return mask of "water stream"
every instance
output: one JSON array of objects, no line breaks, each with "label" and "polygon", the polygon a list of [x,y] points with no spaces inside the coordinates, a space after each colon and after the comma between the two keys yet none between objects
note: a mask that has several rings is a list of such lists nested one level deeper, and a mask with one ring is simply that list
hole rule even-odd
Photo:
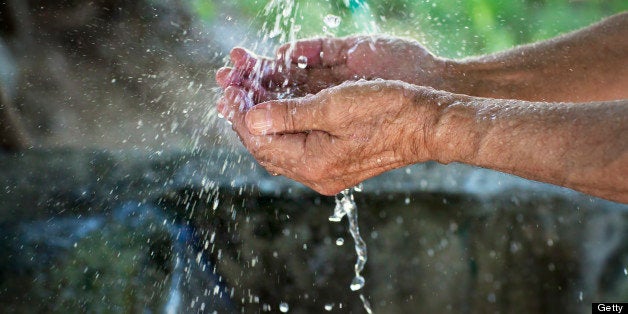
[{"label": "water stream", "polygon": [[[301,28],[298,18],[302,9],[294,0],[270,0],[262,13],[266,16],[274,16],[273,22],[264,24],[258,34],[262,42],[254,44],[254,48],[261,48],[261,53],[267,55],[273,55],[272,51],[268,51],[270,42],[276,41],[281,44],[286,43],[295,43]],[[359,232],[357,208],[352,191],[361,191],[361,185],[352,189],[347,189],[336,196],[336,204],[333,214],[328,219],[333,222],[340,222],[346,215],[349,225],[349,230],[354,240],[357,259],[354,267],[355,275],[350,285],[352,291],[361,290],[365,284],[365,278],[361,275],[367,260],[367,247]],[[378,33],[379,29],[365,0],[343,0],[344,4],[355,27],[368,34]],[[337,28],[342,24],[342,17],[328,13],[323,19],[322,33],[328,36],[335,36]],[[372,313],[371,307],[364,294],[359,294],[360,298],[367,313]],[[297,66],[302,69],[306,69],[308,60],[304,55],[297,59]],[[261,76],[262,69],[254,69],[253,74],[254,82],[257,76]],[[288,312],[287,304],[279,308],[283,312]],[[288,62],[285,67],[291,67]],[[290,97],[289,92],[284,97]],[[286,53],[291,54],[290,50]]]},{"label": "water stream", "polygon": [[[333,214],[328,218],[332,222],[340,222],[346,215],[349,225],[349,230],[354,240],[357,259],[354,266],[355,276],[350,285],[350,289],[353,291],[357,291],[363,288],[365,284],[365,280],[361,273],[363,270],[367,261],[367,247],[366,243],[362,238],[359,231],[357,206],[354,199],[353,190],[357,191],[361,191],[361,186],[358,186],[353,189],[346,189],[336,196],[336,203]],[[369,303],[366,299],[363,294],[359,294],[367,313],[373,313]]]}]

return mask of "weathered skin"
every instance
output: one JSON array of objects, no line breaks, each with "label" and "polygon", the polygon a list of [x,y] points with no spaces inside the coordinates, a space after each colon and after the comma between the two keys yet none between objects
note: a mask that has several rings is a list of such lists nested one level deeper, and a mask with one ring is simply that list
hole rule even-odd
[{"label": "weathered skin", "polygon": [[[258,57],[242,48],[235,48],[231,55],[235,67],[218,70],[217,81],[225,89],[225,96],[219,101],[218,110],[230,119],[244,144],[262,165],[271,172],[295,179],[323,194],[329,195],[388,170],[423,161],[460,162],[498,170],[528,178],[564,186],[615,201],[628,202],[628,81],[628,12],[579,31],[541,43],[516,48],[499,54],[464,60],[448,60],[435,57],[416,42],[384,37],[350,37],[342,39],[312,39],[279,48],[276,60]],[[304,70],[296,66],[298,56],[306,56],[309,62]]]}]

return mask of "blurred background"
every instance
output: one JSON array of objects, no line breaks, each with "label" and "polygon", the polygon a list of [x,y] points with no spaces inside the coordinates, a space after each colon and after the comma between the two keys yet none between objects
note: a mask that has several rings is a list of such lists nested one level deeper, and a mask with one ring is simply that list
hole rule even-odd
[{"label": "blurred background", "polygon": [[[626,1],[571,1],[549,0],[521,1],[477,0],[472,1],[340,0],[303,1],[255,0],[221,1],[197,0],[149,0],[135,1],[105,0],[87,1],[18,0],[1,2],[0,83],[2,93],[3,139],[4,146],[41,147],[55,146],[160,149],[215,145],[218,126],[213,119],[216,94],[213,76],[218,67],[227,63],[228,52],[234,45],[244,45],[262,53],[271,53],[274,47],[283,41],[314,36],[337,36],[374,31],[416,39],[440,56],[456,58],[499,51],[516,45],[544,39],[585,26],[628,8]],[[335,29],[325,24],[324,17],[331,14],[340,18],[340,23]]]},{"label": "blurred background", "polygon": [[[349,290],[355,256],[345,223],[332,225],[326,220],[333,207],[333,198],[322,197],[287,179],[269,177],[244,151],[227,123],[217,118],[214,107],[220,92],[213,79],[216,70],[228,63],[228,50],[239,44],[265,55],[285,41],[314,36],[343,36],[354,33],[379,32],[418,40],[438,55],[453,58],[490,53],[548,38],[583,27],[628,8],[625,0],[589,1],[411,0],[234,0],[9,0],[0,2],[0,244],[0,312],[109,312],[154,313],[317,312],[363,313],[360,295]],[[628,206],[600,200],[568,190],[478,168],[427,163],[395,171],[366,182],[364,193],[357,195],[362,231],[370,250],[364,294],[377,313],[461,312],[466,313],[588,313],[592,302],[628,302]]]}]

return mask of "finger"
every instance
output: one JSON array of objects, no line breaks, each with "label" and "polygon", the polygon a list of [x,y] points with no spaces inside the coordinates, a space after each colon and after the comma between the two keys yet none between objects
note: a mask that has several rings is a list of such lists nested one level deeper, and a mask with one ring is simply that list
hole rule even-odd
[{"label": "finger", "polygon": [[224,113],[232,122],[232,126],[240,138],[245,147],[265,166],[271,165],[275,173],[284,175],[290,172],[301,159],[303,153],[305,138],[308,135],[304,133],[295,134],[275,135],[260,136],[250,133],[245,123],[245,115],[246,111],[241,109],[247,106],[247,94],[243,89],[236,87],[229,87],[225,92],[223,99],[227,107]]},{"label": "finger", "polygon": [[303,133],[298,134],[259,136],[250,133],[244,122],[245,112],[239,109],[245,107],[247,94],[242,88],[234,87],[229,87],[225,92],[225,96],[221,98],[223,104],[230,113],[230,118],[233,123],[232,126],[245,147],[249,150],[258,161],[265,168],[272,174],[277,175],[287,175],[293,178],[293,171],[302,160],[305,145],[304,145],[307,134]]},{"label": "finger", "polygon": [[300,58],[307,60],[307,65],[313,67],[321,65],[321,53],[323,49],[322,43],[324,39],[320,38],[313,38],[283,45],[277,50],[277,58],[287,64],[297,64]]},{"label": "finger", "polygon": [[255,62],[255,55],[251,52],[244,48],[236,47],[231,50],[230,55],[230,59],[234,66],[238,68],[247,68],[251,64]]},{"label": "finger", "polygon": [[239,87],[246,91],[249,97],[252,101],[253,105],[263,102],[279,99],[283,95],[279,92],[272,91],[265,87],[255,80],[246,79],[240,82]]},{"label": "finger", "polygon": [[243,119],[244,115],[243,113],[247,110],[253,106],[253,102],[248,95],[248,93],[240,87],[230,86],[225,90],[224,96],[220,100],[217,108],[221,114],[231,122],[235,124],[237,119]]},{"label": "finger", "polygon": [[285,70],[282,65],[278,65],[276,61],[266,58],[257,56],[248,50],[241,48],[234,48],[231,53],[235,68],[228,77],[225,73],[220,73],[221,85],[237,85],[244,86],[246,89],[254,91],[256,103],[278,98],[268,94],[277,94],[269,92],[269,90],[281,90],[288,86],[289,75],[284,74]]},{"label": "finger", "polygon": [[252,146],[251,151],[259,162],[266,168],[278,174],[293,178],[295,172],[298,168],[302,168],[305,145],[306,133],[299,133],[295,134],[288,134],[260,136],[255,137],[256,141]]},{"label": "finger", "polygon": [[[241,72],[236,69],[224,67],[218,70],[216,76],[216,80],[219,86],[224,89],[228,88],[230,86],[237,86],[245,89],[248,93],[254,104],[280,98],[281,94],[289,90],[284,89],[281,93],[273,91],[261,84],[256,80],[245,78],[241,75]],[[268,87],[274,88],[272,84],[267,84]]]},{"label": "finger", "polygon": [[284,60],[288,60],[293,64],[297,64],[301,61],[307,61],[307,68],[324,67],[328,67],[344,63],[346,61],[348,51],[361,37],[330,38],[316,38],[299,41],[295,43],[284,45],[278,49],[278,55]]},{"label": "finger", "polygon": [[247,91],[249,97],[252,101],[254,105],[267,101],[279,99],[280,95],[278,92],[270,91],[256,83],[249,81],[244,81],[242,85]]},{"label": "finger", "polygon": [[231,124],[235,113],[233,111],[231,104],[230,105],[231,100],[229,100],[224,96],[219,99],[219,100],[216,108],[218,112],[222,117],[226,119],[227,119]]},{"label": "finger", "polygon": [[268,78],[270,82],[263,82],[264,86],[269,90],[281,92],[289,94],[293,97],[300,97],[308,94],[315,94],[324,89],[341,83],[350,79],[358,79],[362,77],[356,77],[353,72],[348,69],[345,65],[338,65],[332,70],[329,68],[315,68],[303,69],[296,67],[292,67],[283,73],[278,73]]},{"label": "finger", "polygon": [[247,150],[249,150],[254,155],[256,159],[260,160],[260,155],[255,153],[266,143],[269,142],[269,138],[251,134],[245,124],[245,109],[251,101],[246,91],[239,87],[230,86],[226,90],[224,95],[221,99],[222,104],[218,106],[222,109],[221,113],[232,123],[232,127]]},{"label": "finger", "polygon": [[282,175],[298,181],[316,189],[316,184],[312,185],[312,182],[303,177],[303,172],[308,173],[316,172],[316,165],[309,164],[306,159],[306,143],[307,139],[310,134],[306,133],[286,134],[259,136],[250,133],[244,122],[245,116],[244,111],[238,110],[244,104],[238,104],[238,100],[242,102],[247,97],[243,89],[235,87],[229,87],[224,98],[230,104],[233,114],[232,119],[233,123],[233,127],[243,144],[263,167],[273,175]]},{"label": "finger", "polygon": [[325,124],[324,114],[321,112],[324,105],[321,101],[313,101],[316,96],[308,96],[306,97],[271,101],[263,103],[253,108],[246,113],[245,121],[248,129],[251,134],[261,135],[266,134],[284,134],[304,132],[314,130],[322,130]]},{"label": "finger", "polygon": [[219,114],[223,116],[224,118],[225,114],[225,110],[227,106],[224,96],[218,100],[216,108]]},{"label": "finger", "polygon": [[219,69],[216,73],[215,78],[216,81],[220,87],[225,88],[229,85],[229,78],[232,68],[224,67]]},{"label": "finger", "polygon": [[223,67],[218,70],[215,76],[218,85],[224,89],[232,85],[241,85],[242,81],[246,79],[243,74],[243,71],[233,68],[227,67]]},{"label": "finger", "polygon": [[[272,60],[264,57],[260,57],[249,51],[243,48],[236,47],[231,52],[231,59],[236,70],[232,70],[230,79],[227,79],[226,73],[221,73],[222,84],[226,85],[240,85],[243,81],[248,80],[262,85],[268,89],[283,89],[289,86],[295,86],[303,83],[307,81],[307,73],[302,69],[295,66],[291,66],[277,60]],[[247,84],[252,87],[252,82]]]},{"label": "finger", "polygon": [[252,78],[260,78],[266,76],[269,72],[273,72],[275,65],[275,60],[259,56],[252,52],[244,48],[236,47],[230,53],[231,60],[235,68],[242,72],[245,77]]},{"label": "finger", "polygon": [[308,83],[308,70],[293,65],[287,66],[281,62],[276,62],[273,70],[266,73],[262,78],[262,84],[269,87],[269,88],[278,89],[278,90],[296,86]]}]

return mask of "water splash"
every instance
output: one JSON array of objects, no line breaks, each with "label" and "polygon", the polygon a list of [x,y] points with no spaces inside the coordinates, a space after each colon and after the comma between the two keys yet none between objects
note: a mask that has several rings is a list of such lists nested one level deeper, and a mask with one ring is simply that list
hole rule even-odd
[{"label": "water splash", "polygon": [[350,11],[354,26],[358,29],[362,29],[366,34],[372,34],[380,32],[380,30],[375,18],[366,0],[344,0],[345,5]]},{"label": "water splash", "polygon": [[279,304],[279,308],[280,312],[285,313],[287,313],[289,311],[289,307],[288,303],[284,302],[283,302]]},{"label": "water splash", "polygon": [[307,65],[308,60],[306,56],[299,56],[297,60],[298,63],[297,64],[299,68],[304,69],[308,66]]},{"label": "water splash", "polygon": [[341,22],[341,17],[335,15],[329,14],[324,17],[323,21],[327,26],[331,28],[335,28],[339,26]]},{"label": "water splash", "polygon": [[[365,266],[367,259],[367,247],[365,242],[362,238],[359,231],[358,220],[357,206],[355,202],[352,189],[346,189],[336,196],[336,205],[333,213],[329,218],[330,221],[335,222],[341,221],[343,217],[347,217],[349,224],[349,230],[354,240],[357,259],[354,268],[355,276],[350,285],[350,289],[353,291],[357,291],[363,288],[365,284],[365,280],[361,273]],[[360,297],[367,313],[372,313],[370,305],[364,296],[361,293]],[[361,186],[359,186],[357,190],[361,190]]]},{"label": "water splash", "polygon": [[[261,41],[255,44],[252,48],[260,52],[264,55],[272,55],[274,44],[289,43],[289,48],[285,53],[291,56],[301,28],[297,21],[302,20],[300,4],[294,0],[269,0],[262,14],[274,18],[262,26],[258,33]],[[352,291],[361,290],[365,284],[365,278],[361,275],[367,260],[367,247],[359,232],[357,208],[353,195],[353,190],[348,189],[339,194],[336,198],[336,206],[333,214],[328,220],[339,223],[345,215],[349,222],[349,230],[354,240],[357,259],[354,266],[355,276],[349,286]],[[366,0],[342,0],[350,13],[342,17],[331,14],[327,14],[322,21],[324,25],[323,32],[328,35],[335,35],[334,33],[343,22],[343,26],[352,24],[357,29],[368,34],[373,34],[379,32],[379,28]],[[253,70],[251,80],[256,84],[260,84],[263,71],[257,64]],[[307,68],[308,62],[306,55],[298,58],[296,66],[301,69]],[[364,295],[359,294],[367,313],[372,313],[371,307]],[[285,64],[278,70],[289,71],[291,64],[287,58]],[[284,93],[279,98],[291,97],[291,91]],[[360,192],[362,188],[360,184],[354,190]],[[332,310],[333,304],[327,309],[327,304],[325,310]],[[341,240],[336,244],[341,245],[345,241]],[[343,308],[340,303],[338,308]],[[286,312],[288,307],[286,303]]]},{"label": "water splash", "polygon": [[360,294],[360,298],[363,303],[365,309],[368,314],[372,314],[372,310],[369,302],[364,296],[363,294]]}]

